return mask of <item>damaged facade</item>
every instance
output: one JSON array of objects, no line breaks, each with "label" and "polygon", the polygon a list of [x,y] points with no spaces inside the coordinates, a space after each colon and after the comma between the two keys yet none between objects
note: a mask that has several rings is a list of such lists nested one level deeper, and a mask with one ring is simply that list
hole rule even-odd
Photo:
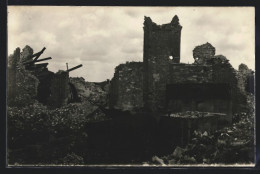
[{"label": "damaged facade", "polygon": [[152,115],[162,115],[174,112],[197,111],[203,112],[222,113],[227,115],[225,119],[230,123],[232,120],[232,113],[242,111],[246,101],[245,90],[245,82],[248,84],[253,73],[252,71],[244,70],[241,76],[242,70],[236,71],[231,65],[226,57],[222,55],[215,55],[216,49],[209,43],[198,46],[194,48],[193,52],[194,64],[189,64],[181,63],[180,54],[181,32],[182,27],[179,23],[179,18],[175,15],[169,24],[158,25],[152,21],[150,17],[145,17],[144,22],[144,45],[143,62],[135,62],[122,64],[117,67],[111,83],[110,107],[125,110],[131,110],[138,108],[142,108]]},{"label": "damaged facade", "polygon": [[110,89],[110,95],[109,106],[114,108],[117,109],[121,109],[123,108],[127,110],[132,110],[138,108],[143,107],[143,99],[142,101],[143,93],[143,66],[142,62],[128,62],[128,63],[117,66],[115,72],[114,77],[113,77]]},{"label": "damaged facade", "polygon": [[39,58],[43,53],[46,48],[45,47],[39,52],[34,54],[32,48],[27,45],[23,49],[21,53],[19,48],[17,48],[12,55],[9,56],[8,61],[8,106],[17,105],[26,105],[32,103],[36,100],[44,104],[54,108],[60,107],[74,101],[78,97],[71,91],[73,90],[72,85],[69,81],[69,72],[82,66],[80,65],[65,71],[61,70],[56,73],[49,71],[47,67],[49,63],[37,63],[45,60],[53,59],[51,57],[39,59]]}]

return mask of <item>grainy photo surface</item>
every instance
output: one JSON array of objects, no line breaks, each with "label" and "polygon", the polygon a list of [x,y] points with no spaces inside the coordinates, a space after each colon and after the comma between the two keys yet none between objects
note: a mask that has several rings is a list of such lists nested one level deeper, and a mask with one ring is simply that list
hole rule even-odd
[{"label": "grainy photo surface", "polygon": [[7,161],[9,166],[130,166],[254,166],[255,160],[255,42],[255,9],[251,7],[140,7],[34,6],[8,6],[8,45],[7,88]]}]

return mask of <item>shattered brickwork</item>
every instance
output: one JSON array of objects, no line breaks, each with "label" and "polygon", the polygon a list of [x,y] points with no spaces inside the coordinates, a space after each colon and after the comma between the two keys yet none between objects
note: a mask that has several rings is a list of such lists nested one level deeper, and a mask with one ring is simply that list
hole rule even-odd
[{"label": "shattered brickwork", "polygon": [[127,62],[129,63],[119,65],[115,69],[115,73],[113,78],[111,82],[110,95],[109,100],[110,108],[114,108],[124,110],[132,110],[136,108],[140,108],[143,107],[143,99],[142,101],[143,95],[143,66],[142,62]]}]

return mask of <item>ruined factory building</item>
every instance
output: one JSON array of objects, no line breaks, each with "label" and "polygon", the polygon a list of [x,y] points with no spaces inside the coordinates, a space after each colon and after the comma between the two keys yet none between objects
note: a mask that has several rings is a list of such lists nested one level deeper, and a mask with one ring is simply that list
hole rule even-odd
[{"label": "ruined factory building", "polygon": [[194,60],[192,64],[182,63],[181,54],[181,35],[182,27],[176,14],[169,23],[161,25],[154,23],[150,17],[144,17],[144,27],[143,62],[128,62],[117,66],[112,79],[99,83],[87,82],[82,78],[75,78],[69,77],[69,72],[78,69],[82,64],[66,70],[60,70],[55,73],[48,70],[48,63],[37,63],[52,59],[51,57],[39,59],[46,48],[35,54],[28,45],[21,51],[18,47],[8,59],[8,150],[10,164],[47,164],[62,165],[123,164],[155,164],[159,165],[206,164],[222,164],[245,163],[250,164],[254,162],[254,123],[250,116],[254,117],[254,72],[242,63],[238,70],[234,69],[225,56],[221,55],[215,55],[216,48],[208,42],[195,47],[192,51]]}]

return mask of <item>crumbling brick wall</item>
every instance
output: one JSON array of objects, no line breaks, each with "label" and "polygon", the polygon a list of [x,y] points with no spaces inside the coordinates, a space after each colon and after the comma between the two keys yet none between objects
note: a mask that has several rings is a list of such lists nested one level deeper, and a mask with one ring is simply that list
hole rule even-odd
[{"label": "crumbling brick wall", "polygon": [[179,20],[177,16],[174,16],[170,24],[158,25],[152,21],[150,17],[145,17],[144,26],[144,52],[143,56],[144,68],[144,105],[147,111],[156,112],[163,109],[165,105],[165,96],[166,84],[169,66],[169,63],[180,63],[180,51],[181,31],[182,27],[179,23]]},{"label": "crumbling brick wall", "polygon": [[114,76],[111,82],[109,101],[110,108],[114,108],[124,110],[132,110],[138,108],[142,108],[143,106],[143,66],[142,62],[129,62],[125,64],[121,64],[115,68],[115,71]]}]

